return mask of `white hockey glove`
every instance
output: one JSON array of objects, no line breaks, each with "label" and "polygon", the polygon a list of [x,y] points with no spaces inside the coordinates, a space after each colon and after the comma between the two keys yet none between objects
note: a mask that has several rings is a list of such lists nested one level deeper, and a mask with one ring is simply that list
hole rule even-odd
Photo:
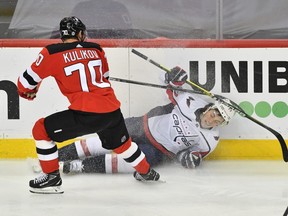
[{"label": "white hockey glove", "polygon": [[181,151],[177,153],[177,159],[181,164],[184,167],[190,169],[197,168],[195,167],[199,166],[202,161],[202,157],[200,153],[196,151],[192,151],[191,149],[188,149]]},{"label": "white hockey glove", "polygon": [[172,85],[174,87],[179,87],[183,85],[186,81],[188,77],[187,72],[178,66],[177,66],[173,68],[172,67],[171,72],[166,72],[165,77],[165,83],[168,84]]}]

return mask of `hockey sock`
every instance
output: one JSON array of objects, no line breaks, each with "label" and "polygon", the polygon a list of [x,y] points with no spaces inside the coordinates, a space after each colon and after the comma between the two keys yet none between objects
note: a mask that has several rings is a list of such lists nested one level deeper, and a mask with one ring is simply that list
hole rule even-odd
[{"label": "hockey sock", "polygon": [[114,154],[106,154],[105,157],[105,163],[106,173],[133,173],[135,170],[132,166],[125,161],[116,154],[112,153]]},{"label": "hockey sock", "polygon": [[144,154],[140,149],[136,143],[132,142],[130,137],[129,141],[128,141],[121,146],[113,150],[120,156],[118,157],[122,158],[129,164],[133,167],[134,167],[136,171],[142,174],[145,174],[149,172],[150,166],[148,163]]},{"label": "hockey sock", "polygon": [[36,144],[36,150],[39,161],[43,172],[46,173],[50,173],[55,171],[59,169],[58,152],[58,151],[57,147],[55,143],[51,141],[44,141],[46,140],[38,141],[37,139]]},{"label": "hockey sock", "polygon": [[59,160],[62,161],[74,160],[79,159],[78,152],[77,154],[75,143],[71,143],[71,144],[65,146],[59,149]]},{"label": "hockey sock", "polygon": [[83,170],[82,168],[82,173],[133,173],[134,169],[120,157],[119,159],[117,154],[104,154],[106,155],[102,155],[86,158],[82,160]]},{"label": "hockey sock", "polygon": [[82,162],[83,168],[82,173],[105,173],[105,155],[100,155],[95,157],[85,158]]},{"label": "hockey sock", "polygon": [[102,143],[98,135],[96,133],[95,136],[87,138],[88,139],[83,139],[75,141],[75,145],[78,156],[78,158],[85,158],[85,157],[101,155],[112,152],[111,151],[111,150],[104,149],[102,146]]}]

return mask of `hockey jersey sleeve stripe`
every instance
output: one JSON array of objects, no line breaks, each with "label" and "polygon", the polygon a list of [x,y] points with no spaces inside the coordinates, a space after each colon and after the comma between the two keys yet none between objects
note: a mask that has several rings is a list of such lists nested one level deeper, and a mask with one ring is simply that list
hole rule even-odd
[{"label": "hockey jersey sleeve stripe", "polygon": [[37,81],[36,83],[33,78],[27,73],[27,72],[26,70],[23,74],[23,76],[31,86],[36,86],[37,85]]},{"label": "hockey jersey sleeve stripe", "polygon": [[31,67],[30,69],[27,69],[24,73],[20,75],[19,80],[21,84],[22,84],[24,88],[32,90],[33,89],[34,89],[41,80],[41,79],[36,73],[32,71]]},{"label": "hockey jersey sleeve stripe", "polygon": [[35,88],[37,86],[33,85],[30,85],[27,79],[25,78],[24,77],[25,71],[23,74],[19,76],[19,81],[25,89],[30,89],[31,90]]},{"label": "hockey jersey sleeve stripe", "polygon": [[31,67],[28,67],[30,68],[26,68],[28,69],[26,70],[28,74],[33,80],[34,82],[38,83],[42,81],[42,80],[38,75],[38,74],[33,71]]},{"label": "hockey jersey sleeve stripe", "polygon": [[168,94],[168,98],[175,106],[176,104],[176,102],[173,96],[173,91],[171,89],[167,89],[166,92],[167,96]]}]

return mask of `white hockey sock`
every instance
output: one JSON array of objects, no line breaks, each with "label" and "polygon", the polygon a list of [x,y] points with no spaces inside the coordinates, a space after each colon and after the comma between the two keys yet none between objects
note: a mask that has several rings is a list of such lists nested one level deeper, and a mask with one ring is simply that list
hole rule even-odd
[{"label": "white hockey sock", "polygon": [[106,173],[131,173],[134,171],[135,171],[133,167],[116,154],[112,153],[114,154],[106,154],[105,157],[105,169]]},{"label": "white hockey sock", "polygon": [[109,153],[112,151],[103,148],[102,145],[102,143],[97,134],[95,134],[95,136],[80,140],[76,141],[75,140],[75,145],[77,153],[80,159],[81,158],[99,155]]}]

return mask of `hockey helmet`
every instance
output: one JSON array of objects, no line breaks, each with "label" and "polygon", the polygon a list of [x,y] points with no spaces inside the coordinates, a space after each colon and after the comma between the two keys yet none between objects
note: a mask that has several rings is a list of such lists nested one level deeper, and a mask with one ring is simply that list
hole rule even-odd
[{"label": "hockey helmet", "polygon": [[72,17],[67,17],[63,18],[60,22],[60,31],[61,39],[70,38],[76,37],[79,32],[82,31],[86,36],[86,27],[80,19],[74,16],[70,16]]},{"label": "hockey helmet", "polygon": [[231,107],[226,104],[231,104],[230,100],[228,99],[223,99],[224,102],[220,101],[221,100],[216,100],[214,104],[211,108],[213,109],[217,109],[224,120],[225,121],[221,124],[223,125],[227,125],[231,119],[232,119],[236,112],[235,111],[232,107]]}]

